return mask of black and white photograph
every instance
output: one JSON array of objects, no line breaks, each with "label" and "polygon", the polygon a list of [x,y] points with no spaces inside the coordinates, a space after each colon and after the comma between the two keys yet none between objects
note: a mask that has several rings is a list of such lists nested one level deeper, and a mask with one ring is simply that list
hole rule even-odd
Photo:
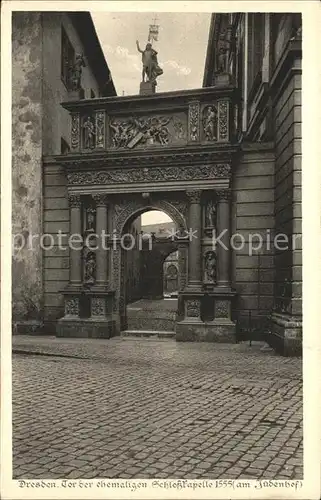
[{"label": "black and white photograph", "polygon": [[[137,2],[137,10],[120,6],[129,2],[71,2],[73,8],[52,1],[14,4],[7,19],[11,26],[11,92],[11,170],[4,175],[10,179],[11,206],[5,208],[11,224],[11,255],[1,256],[11,275],[10,342],[12,377],[12,480],[17,487],[15,494],[63,499],[80,487],[91,498],[119,498],[126,493],[133,498],[224,498],[239,489],[240,498],[278,498],[301,498],[307,471],[303,461],[303,358],[303,342],[302,219],[302,120],[303,43],[308,25],[303,22],[302,4],[317,4],[312,2],[287,2],[289,11],[273,10],[273,3],[253,2],[252,11],[230,9],[228,2],[200,2],[204,9],[190,11],[176,3],[176,11],[158,6],[164,2]],[[2,198],[9,185],[2,174]]]}]

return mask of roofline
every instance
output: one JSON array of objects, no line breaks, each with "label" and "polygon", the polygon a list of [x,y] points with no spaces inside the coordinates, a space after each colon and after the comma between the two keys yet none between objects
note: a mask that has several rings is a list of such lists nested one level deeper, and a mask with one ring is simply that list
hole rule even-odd
[{"label": "roofline", "polygon": [[104,55],[90,12],[86,11],[79,11],[77,12],[67,12],[77,32],[84,47],[86,57],[96,79],[102,96],[116,96],[117,94],[113,81],[111,77],[111,73]]}]

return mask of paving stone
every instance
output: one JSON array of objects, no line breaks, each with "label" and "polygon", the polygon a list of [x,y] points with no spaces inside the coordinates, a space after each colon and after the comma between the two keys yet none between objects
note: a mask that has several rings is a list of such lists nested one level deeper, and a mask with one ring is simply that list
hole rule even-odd
[{"label": "paving stone", "polygon": [[[170,478],[241,478],[252,477],[286,478],[303,477],[301,360],[296,358],[283,358],[251,349],[242,345],[162,342],[143,340],[134,343],[117,338],[106,340],[77,340],[21,336],[13,336],[14,346],[46,353],[52,356],[13,356],[13,470],[15,478],[57,477],[84,478],[110,477],[125,478],[149,477]],[[54,358],[52,354],[72,355],[76,358]],[[264,422],[279,422],[277,429]]]}]

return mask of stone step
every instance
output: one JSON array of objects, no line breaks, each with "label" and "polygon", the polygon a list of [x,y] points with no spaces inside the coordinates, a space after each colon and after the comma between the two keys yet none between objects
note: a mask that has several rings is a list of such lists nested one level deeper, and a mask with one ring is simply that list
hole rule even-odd
[{"label": "stone step", "polygon": [[143,338],[141,337],[148,338],[169,339],[174,338],[175,336],[175,332],[173,331],[148,330],[147,330],[125,330],[121,332],[121,337],[127,338],[128,337]]},{"label": "stone step", "polygon": [[176,319],[174,315],[168,315],[165,317],[160,317],[160,315],[153,315],[147,313],[137,316],[133,316],[129,314],[127,318],[127,329],[136,331],[140,330],[147,331],[161,331],[159,330],[168,331],[173,331],[175,328],[175,321]]}]

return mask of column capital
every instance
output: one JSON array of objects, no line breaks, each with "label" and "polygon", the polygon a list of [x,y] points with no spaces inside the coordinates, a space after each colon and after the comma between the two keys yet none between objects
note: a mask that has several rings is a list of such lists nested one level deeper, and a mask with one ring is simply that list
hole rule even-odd
[{"label": "column capital", "polygon": [[96,193],[92,195],[92,197],[96,203],[96,206],[106,206],[107,204],[108,198],[106,194],[102,193]]},{"label": "column capital", "polygon": [[79,208],[81,205],[81,198],[79,194],[72,193],[68,193],[69,206],[72,208]]},{"label": "column capital", "polygon": [[190,203],[200,203],[202,192],[201,190],[189,190],[185,192],[187,193],[186,194],[189,199]]},{"label": "column capital", "polygon": [[230,189],[226,189],[224,190],[217,190],[216,192],[216,196],[219,201],[229,201],[231,198],[231,191]]}]

